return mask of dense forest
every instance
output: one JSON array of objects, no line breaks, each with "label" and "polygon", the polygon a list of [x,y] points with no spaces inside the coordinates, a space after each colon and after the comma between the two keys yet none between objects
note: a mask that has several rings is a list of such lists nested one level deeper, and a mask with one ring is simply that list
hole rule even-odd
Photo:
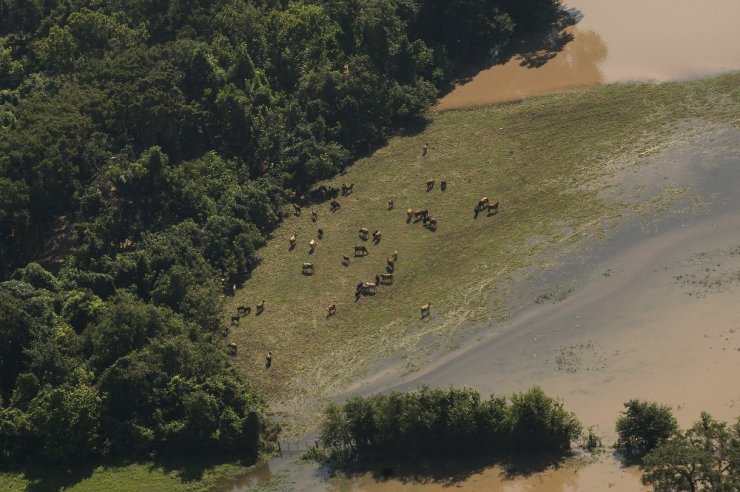
[{"label": "dense forest", "polygon": [[219,320],[222,298],[232,284],[245,282],[268,233],[279,224],[285,203],[310,199],[311,183],[335,174],[401,128],[419,123],[432,103],[462,69],[485,59],[492,47],[503,44],[514,34],[543,28],[559,14],[556,0],[169,0],[0,0],[0,379],[0,460],[80,461],[90,456],[149,455],[153,453],[235,452],[255,456],[272,430],[265,418],[264,402],[230,366],[221,345]]}]

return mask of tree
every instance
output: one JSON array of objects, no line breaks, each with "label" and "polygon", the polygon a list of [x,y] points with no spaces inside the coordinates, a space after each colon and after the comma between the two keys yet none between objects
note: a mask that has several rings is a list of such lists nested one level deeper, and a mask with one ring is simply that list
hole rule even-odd
[{"label": "tree", "polygon": [[618,439],[616,446],[629,457],[641,457],[671,436],[678,428],[677,422],[671,411],[670,407],[653,402],[637,400],[630,400],[624,404],[625,410],[616,422],[616,430],[618,434]]},{"label": "tree", "polygon": [[655,492],[691,492],[704,491],[727,492],[739,490],[740,484],[740,419],[733,427],[712,418],[708,413],[703,412],[700,419],[692,428],[685,432],[677,432],[670,438],[657,446],[644,457],[643,462],[645,469],[643,481],[646,485],[653,485]]}]

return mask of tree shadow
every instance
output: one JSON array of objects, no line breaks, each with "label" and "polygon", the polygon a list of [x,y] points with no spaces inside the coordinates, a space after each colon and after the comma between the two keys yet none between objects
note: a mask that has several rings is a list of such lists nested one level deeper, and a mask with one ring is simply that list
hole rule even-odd
[{"label": "tree shadow", "polygon": [[567,9],[563,8],[553,22],[541,29],[523,36],[515,37],[502,47],[491,48],[487,59],[458,68],[456,75],[449,85],[441,91],[440,97],[446,95],[457,87],[470,81],[481,72],[497,65],[504,65],[514,59],[520,59],[520,65],[529,68],[537,68],[541,67],[551,60],[560,52],[564,50],[567,44],[573,41],[574,37],[570,32],[566,32],[567,28],[577,24],[583,18],[583,14],[578,10],[574,8]]},{"label": "tree shadow", "polygon": [[549,470],[557,470],[562,466],[564,461],[573,456],[573,452],[551,452],[553,453],[519,454],[500,456],[482,456],[451,460],[440,458],[436,459],[396,461],[382,460],[371,462],[354,462],[346,464],[331,463],[320,472],[325,476],[342,475],[353,479],[368,474],[377,482],[385,482],[393,480],[406,484],[435,484],[448,487],[457,485],[474,475],[482,473],[486,469],[496,466],[501,467],[501,477],[508,480],[526,477]]}]

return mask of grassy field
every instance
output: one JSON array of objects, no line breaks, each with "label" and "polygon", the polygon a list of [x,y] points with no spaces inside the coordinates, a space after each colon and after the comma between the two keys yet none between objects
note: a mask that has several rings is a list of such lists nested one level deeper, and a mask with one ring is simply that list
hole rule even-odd
[{"label": "grassy field", "polygon": [[[440,346],[469,321],[506,317],[511,276],[549,247],[594,233],[607,219],[618,220],[626,205],[603,194],[615,167],[659,149],[679,121],[694,117],[710,123],[738,122],[740,103],[740,75],[734,74],[711,80],[657,85],[614,85],[532,99],[520,103],[436,114],[422,132],[393,138],[388,145],[353,165],[344,175],[321,184],[338,188],[344,183],[354,183],[354,193],[338,199],[342,207],[333,214],[327,202],[314,205],[319,219],[313,223],[309,209],[298,218],[286,209],[287,220],[260,253],[261,263],[243,289],[227,301],[224,318],[227,323],[239,305],[252,305],[265,298],[266,311],[256,318],[254,311],[231,330],[228,340],[240,345],[232,363],[265,394],[286,425],[287,433],[301,433],[315,423],[322,398],[342,389],[381,356],[394,356],[412,370],[418,356]],[[378,287],[378,294],[355,301],[355,285],[385,271],[386,257],[398,250],[394,285]],[[406,209],[428,208],[439,224],[436,232],[406,221]],[[474,216],[473,207],[483,195],[501,203],[499,214]],[[382,230],[382,239],[378,245],[359,239],[358,229]],[[365,245],[371,253],[342,265],[342,255],[351,255],[355,245]],[[421,320],[419,305],[432,302],[431,317]],[[315,264],[314,275],[301,275],[303,261]],[[299,245],[290,252],[288,237],[296,232]],[[266,370],[264,353],[273,351],[273,366]],[[327,318],[327,305],[336,303],[337,315]],[[427,178],[437,180],[433,191],[426,192]],[[309,254],[309,240],[317,240],[316,252]],[[429,143],[428,155],[421,157],[422,144]],[[438,188],[442,178],[448,182],[445,193]],[[323,240],[316,239],[319,226],[326,232]],[[387,200],[394,199],[396,208],[388,211]]]},{"label": "grassy field", "polygon": [[202,492],[219,489],[220,484],[232,477],[242,476],[251,469],[238,463],[224,463],[187,460],[180,460],[169,463],[133,463],[127,464],[115,463],[101,464],[89,468],[53,469],[41,467],[34,467],[16,472],[0,472],[0,492],[33,491],[53,491],[62,490],[76,492],[136,492],[143,491]]},{"label": "grassy field", "polygon": [[[352,195],[337,198],[343,207],[333,214],[326,203],[316,205],[318,221],[312,223],[309,210],[300,217],[290,216],[261,252],[262,262],[243,289],[227,301],[224,318],[227,323],[238,305],[254,305],[265,298],[267,308],[261,316],[245,316],[227,339],[240,345],[232,363],[265,394],[290,434],[299,434],[315,423],[323,398],[345,387],[379,357],[394,356],[412,371],[416,360],[436,348],[443,348],[472,320],[506,318],[512,276],[547,249],[599,231],[609,217],[613,222],[626,212],[624,203],[605,197],[616,196],[609,177],[620,167],[634,162],[663,146],[679,121],[695,118],[710,124],[740,123],[740,73],[709,80],[658,85],[614,85],[538,98],[514,104],[438,114],[417,134],[393,138],[388,145],[352,166],[345,175],[323,184],[340,187],[343,182],[355,184]],[[213,490],[223,478],[247,471],[238,464],[197,463],[172,465],[145,463],[101,465],[90,469],[65,471],[40,469],[0,473],[0,491],[41,490],[103,491],[156,490],[176,491]],[[354,287],[358,281],[370,281],[385,268],[385,258],[398,250],[394,285],[380,287],[377,294],[355,302]],[[427,208],[438,221],[437,231],[426,230],[420,223],[406,223],[406,208]],[[482,195],[501,203],[499,214],[474,218],[473,208]],[[384,236],[378,245],[358,239],[358,228],[381,229]],[[351,255],[353,245],[366,245],[371,254],[342,266],[342,255]],[[313,255],[308,253],[308,243],[320,226],[326,232]],[[316,265],[315,275],[303,276],[300,268],[308,260]],[[431,317],[420,320],[419,305],[432,302]],[[274,353],[273,367],[266,371],[264,355],[268,349]],[[289,252],[288,237],[296,231],[299,245]],[[326,307],[334,302],[338,313],[327,320]],[[436,179],[434,191],[426,192],[426,179]],[[429,155],[421,157],[422,144],[429,142]],[[449,183],[445,193],[438,188],[441,178]],[[390,197],[396,202],[393,211],[386,208]]]}]

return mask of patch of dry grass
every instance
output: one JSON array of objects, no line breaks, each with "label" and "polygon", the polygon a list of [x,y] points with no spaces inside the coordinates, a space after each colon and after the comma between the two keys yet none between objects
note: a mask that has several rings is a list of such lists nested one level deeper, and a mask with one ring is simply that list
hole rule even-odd
[{"label": "patch of dry grass", "polygon": [[[654,85],[615,85],[549,96],[506,105],[436,114],[421,134],[392,138],[387,146],[353,165],[345,175],[322,184],[339,188],[343,182],[355,184],[353,194],[338,199],[342,208],[332,214],[327,203],[316,206],[318,221],[313,223],[308,209],[299,217],[289,215],[260,254],[261,263],[243,289],[226,302],[225,323],[240,304],[253,306],[264,298],[268,307],[259,318],[253,312],[232,329],[228,340],[239,343],[239,353],[232,362],[266,396],[275,410],[287,413],[288,432],[299,433],[314,421],[322,397],[334,394],[360,375],[380,356],[392,354],[408,357],[406,368],[415,368],[414,355],[435,349],[470,320],[506,318],[511,276],[552,245],[568,243],[620,216],[622,204],[599,192],[609,185],[614,162],[627,153],[633,161],[657,149],[679,120],[693,118],[738,124],[740,74],[705,81]],[[398,250],[394,285],[378,287],[378,293],[355,302],[354,289],[358,281],[374,281],[375,274],[385,271],[386,257]],[[406,221],[406,209],[428,208],[439,224],[436,232]],[[474,218],[473,208],[482,195],[501,203],[499,214]],[[360,227],[383,230],[382,240],[376,245],[357,236]],[[351,255],[353,245],[366,245],[371,254],[342,265],[342,255]],[[421,321],[419,305],[432,302],[432,317]],[[313,262],[316,271],[312,276],[301,275],[302,262]],[[264,354],[268,349],[274,353],[273,366],[266,371]],[[288,237],[296,232],[298,247],[289,252]],[[338,314],[327,319],[326,306],[335,303]],[[436,179],[434,191],[426,192],[426,179]],[[310,238],[319,244],[313,255],[308,253]],[[428,141],[430,150],[426,157],[421,156],[422,145]],[[438,189],[441,178],[447,180],[447,192]],[[322,241],[315,236],[319,226],[326,232]],[[387,210],[387,199],[395,200],[395,209]]]}]

